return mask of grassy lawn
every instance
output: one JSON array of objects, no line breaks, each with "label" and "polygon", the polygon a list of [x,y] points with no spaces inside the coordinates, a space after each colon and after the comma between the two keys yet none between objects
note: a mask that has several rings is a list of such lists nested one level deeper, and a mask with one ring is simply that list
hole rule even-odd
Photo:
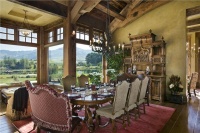
[{"label": "grassy lawn", "polygon": [[[0,84],[8,84],[9,86],[10,83],[23,82],[26,80],[35,81],[36,81],[36,78],[27,78],[24,76],[25,77],[18,75],[0,75]],[[18,78],[13,78],[16,77]]]}]

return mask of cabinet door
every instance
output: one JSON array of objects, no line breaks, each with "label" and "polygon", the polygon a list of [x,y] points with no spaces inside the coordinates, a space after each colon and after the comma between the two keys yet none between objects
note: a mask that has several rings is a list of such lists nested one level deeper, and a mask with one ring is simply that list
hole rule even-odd
[{"label": "cabinet door", "polygon": [[152,79],[152,83],[151,81],[152,85],[151,90],[151,99],[154,100],[159,100],[160,102],[161,98],[160,100],[161,94],[161,83],[160,79]]}]

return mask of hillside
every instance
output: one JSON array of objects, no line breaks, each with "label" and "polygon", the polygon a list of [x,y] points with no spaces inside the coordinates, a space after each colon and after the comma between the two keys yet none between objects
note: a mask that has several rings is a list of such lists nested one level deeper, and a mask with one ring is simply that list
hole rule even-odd
[{"label": "hillside", "polygon": [[[16,51],[2,50],[0,50],[0,60],[2,60],[5,56],[8,57],[18,59],[27,58],[31,60],[36,60],[36,50],[30,51],[19,51],[21,50]],[[60,47],[59,49],[53,50],[50,51],[50,55],[51,55],[50,57],[51,59],[57,61],[61,61],[62,59],[63,51]],[[77,57],[76,55],[77,61],[84,61],[87,54],[93,52],[90,50],[84,50],[80,48],[77,48]]]}]

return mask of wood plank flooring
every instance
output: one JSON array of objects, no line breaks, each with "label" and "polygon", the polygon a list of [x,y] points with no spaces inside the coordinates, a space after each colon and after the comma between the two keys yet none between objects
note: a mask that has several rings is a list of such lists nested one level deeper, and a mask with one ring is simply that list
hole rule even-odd
[{"label": "wood plank flooring", "polygon": [[[161,133],[200,133],[200,96],[199,94],[199,98],[197,97],[192,96],[188,101],[187,103],[182,105],[178,104],[169,103],[167,102],[161,103],[157,101],[151,101],[151,103],[160,105],[165,106],[176,108],[176,110],[174,114],[173,114],[171,118],[167,123],[163,129]],[[18,132],[12,124],[12,121],[4,115],[0,116],[0,133],[18,133]],[[6,107],[2,102],[1,104],[1,110]]]}]

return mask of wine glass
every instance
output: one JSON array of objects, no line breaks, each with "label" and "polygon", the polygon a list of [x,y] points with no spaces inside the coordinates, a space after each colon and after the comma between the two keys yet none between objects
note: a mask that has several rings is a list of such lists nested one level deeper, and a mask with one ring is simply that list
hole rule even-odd
[{"label": "wine glass", "polygon": [[75,93],[75,85],[71,85],[72,94],[73,93]]}]

